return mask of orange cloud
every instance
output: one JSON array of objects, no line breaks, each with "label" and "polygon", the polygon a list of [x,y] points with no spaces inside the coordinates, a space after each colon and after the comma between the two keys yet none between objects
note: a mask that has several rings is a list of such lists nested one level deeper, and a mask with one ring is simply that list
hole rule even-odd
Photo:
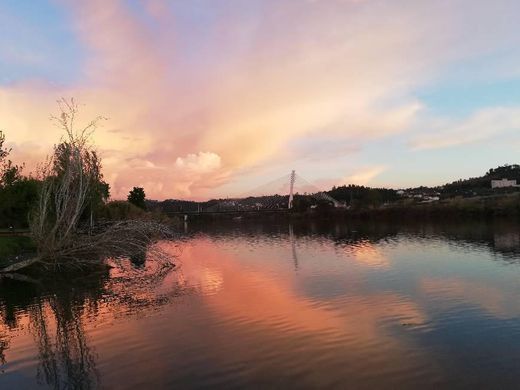
[{"label": "orange cloud", "polygon": [[348,184],[365,185],[369,184],[372,180],[382,173],[387,169],[385,166],[376,166],[374,167],[366,168],[349,176],[342,179],[342,184]]},{"label": "orange cloud", "polygon": [[[277,160],[291,142],[310,136],[325,135],[338,141],[361,144],[365,141],[399,133],[408,129],[422,106],[411,92],[414,87],[431,79],[439,65],[479,48],[471,45],[445,45],[462,34],[457,18],[443,24],[443,34],[437,34],[439,21],[452,14],[442,5],[415,3],[404,8],[381,3],[350,1],[262,2],[254,16],[245,17],[233,8],[222,8],[204,28],[195,22],[191,30],[183,27],[178,15],[183,4],[173,2],[170,7],[147,0],[138,12],[122,1],[93,0],[86,2],[62,1],[83,45],[87,60],[77,72],[83,78],[72,85],[57,86],[41,80],[0,87],[0,128],[4,128],[18,158],[28,158],[28,167],[33,167],[59,138],[59,131],[51,127],[46,118],[55,111],[54,101],[61,97],[74,97],[85,105],[81,114],[85,120],[100,114],[111,118],[96,134],[96,142],[104,159],[105,172],[115,198],[124,197],[128,189],[135,185],[145,186],[151,198],[184,197],[202,198],[219,194],[219,186],[236,179],[236,173]],[[191,163],[177,163],[198,155],[196,164],[211,164],[211,169],[194,169]],[[333,164],[331,176],[342,177],[344,168]],[[38,144],[28,157],[27,143]],[[423,24],[416,22],[420,16],[428,15]]]}]

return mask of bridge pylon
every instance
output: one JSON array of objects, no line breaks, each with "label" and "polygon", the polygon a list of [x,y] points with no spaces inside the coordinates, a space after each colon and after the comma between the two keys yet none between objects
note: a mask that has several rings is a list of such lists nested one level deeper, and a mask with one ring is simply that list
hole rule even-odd
[{"label": "bridge pylon", "polygon": [[293,205],[294,191],[294,186],[296,178],[295,170],[292,170],[290,177],[290,187],[288,205],[288,209],[292,209]]}]

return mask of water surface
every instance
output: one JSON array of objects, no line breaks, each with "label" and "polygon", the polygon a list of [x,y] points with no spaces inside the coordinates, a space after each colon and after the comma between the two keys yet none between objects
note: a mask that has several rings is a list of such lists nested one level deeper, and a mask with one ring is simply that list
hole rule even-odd
[{"label": "water surface", "polygon": [[207,387],[300,388],[517,388],[520,384],[520,230],[514,226],[475,224],[444,226],[400,226],[380,224],[359,225],[326,223],[315,224],[255,223],[236,221],[201,227],[187,225],[181,241],[162,244],[178,257],[179,266],[175,271],[155,269],[154,259],[137,258],[127,262],[124,270],[115,269],[92,277],[49,278],[45,280],[0,280],[0,388],[203,388]]}]

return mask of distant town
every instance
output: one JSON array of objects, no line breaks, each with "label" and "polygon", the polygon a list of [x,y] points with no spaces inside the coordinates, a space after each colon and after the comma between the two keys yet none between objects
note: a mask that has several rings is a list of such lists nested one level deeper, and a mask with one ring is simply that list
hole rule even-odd
[{"label": "distant town", "polygon": [[266,196],[251,196],[242,198],[224,199],[214,199],[203,202],[173,199],[159,201],[147,200],[148,209],[168,213],[198,212],[239,211],[254,211],[284,209],[290,208],[299,211],[328,208],[359,209],[374,209],[401,205],[428,204],[459,199],[480,199],[493,198],[520,193],[520,165],[516,164],[511,165],[507,164],[490,170],[479,177],[458,180],[441,186],[431,187],[422,186],[413,188],[399,189],[377,188],[355,185],[349,185],[334,187],[327,191],[312,193],[294,193],[294,199],[290,199],[290,194],[274,194]]}]

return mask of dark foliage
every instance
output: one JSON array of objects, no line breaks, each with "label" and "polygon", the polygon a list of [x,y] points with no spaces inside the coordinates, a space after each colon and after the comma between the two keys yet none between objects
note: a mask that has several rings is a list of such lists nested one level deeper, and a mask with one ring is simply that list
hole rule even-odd
[{"label": "dark foliage", "polygon": [[34,179],[26,178],[22,178],[9,185],[0,187],[0,228],[27,228],[30,214],[34,207],[38,199],[38,190],[41,183]]},{"label": "dark foliage", "polygon": [[103,219],[111,221],[120,221],[132,219],[136,219],[137,220],[145,218],[146,212],[142,209],[129,202],[125,201],[111,201],[104,206],[100,214]]},{"label": "dark foliage", "polygon": [[376,207],[386,203],[393,202],[399,199],[396,191],[392,189],[380,188],[373,188],[355,185],[349,185],[347,186],[334,187],[328,193],[330,196],[339,201],[345,201],[349,205],[353,207]]},{"label": "dark foliage", "polygon": [[141,187],[133,187],[133,188],[130,192],[127,198],[130,203],[144,210],[146,209],[146,197],[144,189]]},{"label": "dark foliage", "polygon": [[[478,177],[466,179],[461,179],[443,186],[440,190],[444,198],[458,196],[468,197],[478,195],[488,195],[492,193],[491,188],[491,180],[498,180],[503,179],[516,180],[520,183],[520,165],[515,164],[513,165],[506,164],[489,170],[485,175]],[[504,191],[516,191],[513,187],[512,189],[507,189]]]},{"label": "dark foliage", "polygon": [[24,177],[22,173],[23,166],[15,165],[8,157],[10,153],[9,149],[4,148],[5,136],[0,130],[0,228],[27,228],[29,215],[37,200],[39,184],[38,180]]}]

